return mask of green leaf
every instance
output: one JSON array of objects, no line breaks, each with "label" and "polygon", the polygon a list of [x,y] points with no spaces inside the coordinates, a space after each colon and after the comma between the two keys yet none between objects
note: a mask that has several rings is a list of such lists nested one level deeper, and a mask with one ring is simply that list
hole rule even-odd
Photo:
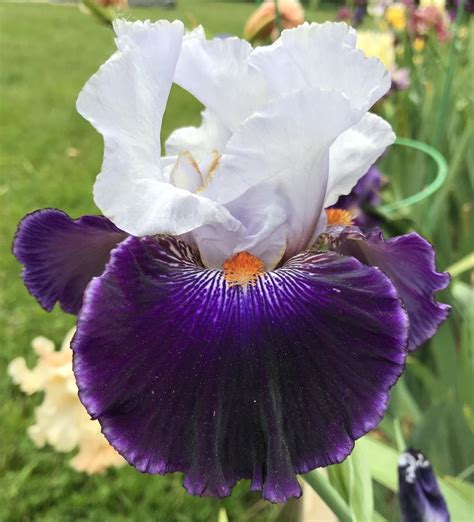
[{"label": "green leaf", "polygon": [[228,522],[228,517],[225,508],[221,508],[219,509],[218,518],[218,522]]},{"label": "green leaf", "polygon": [[404,376],[397,383],[392,392],[391,404],[390,404],[392,413],[395,417],[400,418],[409,417],[414,423],[419,422],[422,416],[418,405],[416,401],[408,388]]},{"label": "green leaf", "polygon": [[[397,451],[369,435],[362,438],[358,441],[358,445],[364,448],[366,454],[370,456],[366,461],[370,470],[372,478],[393,492],[398,492],[398,476],[397,472],[399,455]],[[474,500],[473,496],[468,494],[471,490],[465,482],[451,477],[444,479],[437,476],[438,483],[448,506],[452,520],[472,520],[472,515],[474,508]]]},{"label": "green leaf", "polygon": [[333,512],[336,515],[340,522],[354,522],[351,510],[350,509],[345,500],[338,490],[332,485],[331,481],[316,469],[311,472],[307,473],[303,478],[313,489]]},{"label": "green leaf", "polygon": [[474,253],[471,253],[466,256],[452,265],[448,267],[446,271],[450,273],[453,278],[460,275],[465,272],[474,269]]},{"label": "green leaf", "polygon": [[373,519],[374,506],[372,480],[369,468],[367,465],[367,457],[365,448],[357,443],[352,453],[343,463],[329,467],[328,472],[331,483],[339,492],[347,502],[350,508],[354,522],[363,522]]},{"label": "green leaf", "polygon": [[454,488],[458,490],[458,492],[464,496],[464,497],[469,498],[474,500],[474,485],[455,477],[447,476],[443,479]]}]

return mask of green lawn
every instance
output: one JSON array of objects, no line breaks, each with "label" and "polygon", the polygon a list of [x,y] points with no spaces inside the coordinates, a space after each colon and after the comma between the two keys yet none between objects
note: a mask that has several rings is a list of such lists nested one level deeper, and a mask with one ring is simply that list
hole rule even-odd
[{"label": "green lawn", "polygon": [[[68,468],[69,455],[58,454],[47,448],[38,451],[25,433],[33,421],[33,410],[42,398],[25,396],[6,377],[7,362],[18,355],[24,356],[31,365],[35,360],[29,343],[37,334],[47,336],[59,344],[67,330],[74,324],[74,318],[57,311],[45,313],[28,294],[19,277],[20,267],[9,251],[18,220],[26,213],[42,207],[59,207],[73,216],[96,212],[90,191],[102,160],[102,138],[75,112],[75,100],[84,82],[114,50],[112,31],[74,6],[1,3],[0,8],[0,300],[0,393],[0,521],[40,520],[45,521],[141,521],[176,522],[217,520],[219,508],[224,506],[231,521],[275,521],[281,508],[258,501],[260,496],[247,493],[248,483],[237,485],[231,498],[223,500],[191,498],[181,487],[181,476],[143,476],[129,467],[108,472],[105,476],[87,477]],[[390,410],[382,428],[390,439],[392,418],[406,419],[410,444],[428,445],[433,462],[441,473],[457,474],[474,461],[468,425],[474,418],[472,404],[463,404],[459,382],[470,383],[471,372],[466,372],[468,344],[473,335],[465,318],[469,304],[460,289],[455,296],[446,291],[445,299],[456,306],[452,317],[435,341],[430,343],[409,363],[407,378],[396,388]],[[467,59],[469,43],[465,43],[458,63],[440,147],[450,163],[448,182],[434,198],[398,216],[405,220],[435,243],[442,270],[472,252],[471,220],[474,162],[468,152],[473,130],[466,122],[473,102],[472,65]],[[424,78],[413,77],[414,88],[391,98],[382,111],[401,135],[430,141],[443,83],[440,67],[447,62],[447,46],[422,71]],[[253,8],[252,3],[203,0],[180,0],[177,11],[137,10],[125,15],[130,18],[182,18],[189,26],[201,23],[212,33],[240,34],[246,18]],[[394,148],[385,161],[393,193],[406,195],[418,190],[432,175],[430,162],[413,153]],[[176,88],[172,93],[164,124],[165,137],[178,126],[198,123],[200,106],[186,93]],[[330,10],[311,13],[308,18],[322,20],[332,16]],[[469,281],[466,272],[454,280],[459,285]],[[79,156],[69,159],[68,148],[78,148]],[[375,499],[384,503],[388,496],[379,490]]]}]

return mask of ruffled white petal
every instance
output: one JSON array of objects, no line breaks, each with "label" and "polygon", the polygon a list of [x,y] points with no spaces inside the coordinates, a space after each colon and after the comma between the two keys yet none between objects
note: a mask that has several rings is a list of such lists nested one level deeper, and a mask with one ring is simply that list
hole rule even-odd
[{"label": "ruffled white petal", "polygon": [[178,235],[208,224],[220,223],[232,230],[238,230],[241,226],[225,209],[209,200],[167,183],[162,167],[160,140],[161,124],[182,43],[183,27],[182,22],[132,23],[122,21],[116,24],[118,50],[87,83],[80,95],[77,104],[78,111],[103,135],[105,144],[104,160],[101,172],[94,187],[95,202],[105,215],[124,231],[137,236],[166,233]]},{"label": "ruffled white petal", "polygon": [[[363,114],[390,88],[390,76],[379,61],[367,58],[355,48],[355,32],[344,24],[313,24],[286,31],[273,46],[253,50],[248,43],[237,38],[206,40],[201,28],[184,37],[181,22],[135,23],[120,21],[115,23],[117,51],[86,84],[78,100],[78,111],[104,135],[105,149],[103,166],[94,188],[95,201],[104,214],[123,230],[137,236],[164,234],[180,236],[198,249],[207,266],[218,268],[232,254],[246,250],[262,258],[268,268],[306,248],[325,225],[324,208],[350,189],[394,138],[389,125],[378,117]],[[177,129],[166,141],[167,156],[161,157],[160,137],[163,114],[173,80],[185,88],[206,106],[201,127]]]},{"label": "ruffled white petal", "polygon": [[355,49],[356,37],[355,30],[343,23],[333,23],[327,22],[323,24],[304,24],[292,29],[283,31],[281,37],[273,45],[256,49],[249,58],[249,64],[261,72],[275,95],[289,92],[311,86],[326,89],[333,89],[344,94],[356,105],[367,110],[382,96],[389,90],[391,83],[390,76],[381,62],[374,58],[366,58],[362,51]]},{"label": "ruffled white petal", "polygon": [[180,128],[171,133],[165,144],[167,155],[176,155],[184,151],[189,151],[198,163],[214,151],[222,152],[231,134],[227,127],[212,113],[207,109],[202,112],[202,123],[200,127],[186,127]]},{"label": "ruffled white petal", "polygon": [[330,149],[329,162],[329,175],[326,199],[324,204],[325,208],[335,204],[340,196],[348,194],[357,182],[375,162],[388,146],[394,142],[395,136],[390,125],[385,120],[368,112],[361,121],[338,137]]},{"label": "ruffled white petal", "polygon": [[[314,234],[320,231],[325,222],[321,220],[328,178],[329,148],[335,139],[343,132],[354,125],[363,116],[363,111],[352,106],[347,98],[340,93],[311,88],[297,91],[276,99],[247,119],[229,141],[213,181],[203,194],[226,206],[242,223],[248,231],[256,231],[242,248],[256,254],[259,243],[268,241],[267,234],[285,227],[284,237],[280,238],[285,257],[291,256],[307,247]],[[260,224],[256,226],[254,222],[257,205]],[[262,223],[260,216],[267,216],[271,223]]]},{"label": "ruffled white petal", "polygon": [[230,38],[206,40],[201,27],[185,36],[182,50],[176,70],[175,82],[191,93],[213,113],[217,116],[231,132],[265,99],[267,88],[259,73],[249,66],[248,58],[253,49],[247,41],[234,37]]}]

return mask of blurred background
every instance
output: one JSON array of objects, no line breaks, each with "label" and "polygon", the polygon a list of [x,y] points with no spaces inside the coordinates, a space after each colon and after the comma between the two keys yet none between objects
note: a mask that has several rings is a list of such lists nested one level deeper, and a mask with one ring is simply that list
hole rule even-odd
[{"label": "blurred background", "polygon": [[[83,521],[240,521],[327,520],[316,502],[309,511],[300,500],[283,506],[271,505],[248,491],[248,483],[238,484],[231,497],[223,500],[191,498],[181,486],[181,476],[145,476],[109,456],[99,463],[77,458],[76,442],[61,443],[70,424],[63,426],[55,436],[41,432],[45,409],[36,411],[44,399],[44,368],[68,368],[68,355],[51,360],[51,345],[46,339],[31,341],[43,335],[59,347],[75,319],[57,309],[48,315],[28,294],[20,278],[20,267],[9,251],[18,221],[29,211],[54,205],[74,217],[97,212],[90,193],[102,159],[102,138],[75,111],[75,100],[84,83],[115,50],[109,21],[118,15],[130,19],[181,19],[189,29],[202,24],[209,36],[237,35],[267,45],[285,27],[308,21],[343,20],[356,25],[361,32],[359,44],[367,54],[378,56],[393,73],[393,89],[374,109],[393,125],[398,136],[423,141],[447,160],[447,171],[438,178],[440,187],[425,198],[420,193],[436,178],[439,168],[430,156],[416,149],[394,145],[377,165],[383,174],[378,203],[367,209],[390,236],[414,229],[435,244],[439,269],[451,271],[452,284],[438,299],[453,306],[452,314],[434,338],[408,359],[407,372],[393,390],[389,411],[367,445],[356,450],[352,462],[358,472],[356,489],[344,486],[344,468],[336,465],[328,474],[346,498],[369,495],[377,512],[373,520],[400,520],[396,495],[396,457],[405,444],[425,451],[451,494],[448,504],[459,497],[465,513],[474,491],[474,405],[473,374],[474,346],[473,234],[474,158],[473,150],[474,44],[471,19],[472,1],[446,3],[442,0],[394,3],[390,1],[308,2],[281,1],[277,16],[273,1],[264,6],[252,1],[174,0],[105,0],[101,3],[87,3],[22,1],[0,2],[0,286],[0,390],[0,520]],[[176,127],[199,124],[201,106],[187,93],[175,86],[171,94],[161,136],[165,138]],[[66,386],[65,373],[49,373],[56,385]],[[35,374],[28,373],[39,361],[44,365]],[[398,202],[417,193],[415,201]]]}]

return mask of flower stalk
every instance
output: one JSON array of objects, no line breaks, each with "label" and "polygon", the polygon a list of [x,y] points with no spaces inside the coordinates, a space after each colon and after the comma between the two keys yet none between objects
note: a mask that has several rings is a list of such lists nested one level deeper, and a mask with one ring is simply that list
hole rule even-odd
[{"label": "flower stalk", "polygon": [[319,472],[316,470],[309,473],[304,476],[304,480],[308,483],[334,513],[340,522],[352,522],[353,518],[349,507],[336,489],[331,485],[330,481]]},{"label": "flower stalk", "polygon": [[441,139],[442,133],[445,127],[444,125],[454,76],[456,46],[459,29],[464,13],[465,0],[460,0],[457,9],[454,30],[454,34],[451,42],[450,55],[440,102],[433,137],[433,146],[437,147]]}]

